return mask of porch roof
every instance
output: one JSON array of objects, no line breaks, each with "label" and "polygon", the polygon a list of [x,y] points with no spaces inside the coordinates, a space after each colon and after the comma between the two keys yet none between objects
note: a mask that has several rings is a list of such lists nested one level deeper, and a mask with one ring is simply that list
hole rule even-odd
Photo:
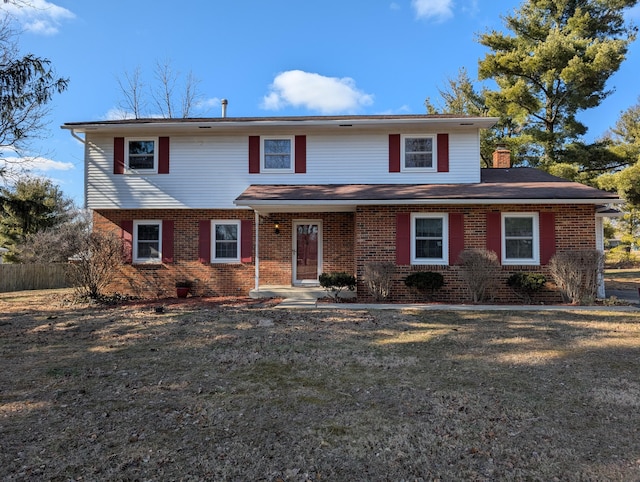
[{"label": "porch roof", "polygon": [[481,183],[465,184],[340,184],[318,185],[251,185],[233,202],[239,206],[248,206],[258,211],[271,212],[296,210],[297,211],[353,211],[359,205],[440,204],[521,204],[607,204],[621,202],[618,195],[554,176],[534,168],[512,168],[510,169],[482,169]]}]

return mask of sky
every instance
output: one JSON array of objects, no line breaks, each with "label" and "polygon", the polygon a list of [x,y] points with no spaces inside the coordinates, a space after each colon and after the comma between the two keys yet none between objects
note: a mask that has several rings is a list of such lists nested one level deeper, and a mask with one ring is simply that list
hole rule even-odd
[{"label": "sky", "polygon": [[[425,98],[438,104],[440,89],[463,68],[475,79],[478,63],[489,51],[477,42],[478,35],[491,30],[504,30],[503,18],[521,5],[519,0],[186,0],[180,2],[164,0],[25,0],[34,7],[13,8],[10,4],[0,4],[0,12],[11,15],[20,34],[18,42],[22,54],[30,53],[50,60],[58,76],[70,79],[68,89],[51,101],[46,131],[31,147],[33,173],[51,178],[80,208],[84,204],[83,145],[59,127],[66,122],[83,122],[122,118],[128,110],[121,87],[137,70],[147,89],[160,85],[154,77],[158,65],[169,65],[176,76],[176,90],[180,92],[191,74],[200,96],[192,117],[220,117],[222,99],[228,99],[227,117],[350,114],[425,114]],[[620,70],[608,81],[607,88],[614,91],[603,104],[579,117],[590,128],[585,140],[595,140],[612,127],[622,112],[639,101],[640,46],[636,40]],[[640,24],[640,6],[626,12],[633,24]]]}]

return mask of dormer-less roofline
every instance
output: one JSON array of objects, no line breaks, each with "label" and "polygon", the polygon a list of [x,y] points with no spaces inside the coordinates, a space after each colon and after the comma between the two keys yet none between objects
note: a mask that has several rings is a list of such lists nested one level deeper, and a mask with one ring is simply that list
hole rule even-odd
[{"label": "dormer-less roofline", "polygon": [[139,130],[152,128],[156,130],[183,130],[192,131],[196,129],[204,129],[223,130],[231,128],[293,127],[338,128],[350,129],[348,128],[373,129],[384,127],[395,126],[399,128],[423,127],[475,128],[473,129],[491,128],[499,119],[495,117],[467,116],[439,114],[435,115],[377,115],[355,116],[301,116],[279,117],[235,117],[207,118],[176,118],[170,119],[156,118],[115,120],[65,123],[60,127],[79,133],[90,131],[133,130]]}]

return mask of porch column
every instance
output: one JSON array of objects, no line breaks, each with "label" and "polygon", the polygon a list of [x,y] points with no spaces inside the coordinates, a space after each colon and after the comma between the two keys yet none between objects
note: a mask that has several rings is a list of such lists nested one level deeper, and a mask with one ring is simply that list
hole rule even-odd
[{"label": "porch column", "polygon": [[259,213],[256,211],[254,211],[255,233],[255,276],[254,274],[255,280],[255,290],[259,292]]},{"label": "porch column", "polygon": [[[596,215],[595,220],[595,227],[596,249],[600,252],[604,254],[604,228],[603,217]],[[605,298],[606,296],[604,278],[604,263],[599,271],[598,275],[597,284],[597,298]]]}]

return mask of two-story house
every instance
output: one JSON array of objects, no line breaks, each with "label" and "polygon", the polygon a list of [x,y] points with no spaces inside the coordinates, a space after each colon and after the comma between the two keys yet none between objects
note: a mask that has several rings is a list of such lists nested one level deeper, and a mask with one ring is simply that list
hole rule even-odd
[{"label": "two-story house", "polygon": [[[66,123],[62,126],[85,144],[86,205],[94,212],[94,229],[121,235],[128,250],[113,291],[148,296],[171,296],[176,279],[192,279],[198,295],[245,295],[264,286],[316,285],[321,272],[345,271],[358,277],[357,297],[362,301],[372,300],[362,280],[366,263],[389,262],[395,264],[391,300],[412,301],[414,295],[403,284],[404,277],[416,270],[440,271],[447,283],[438,296],[441,301],[461,301],[467,297],[456,260],[464,248],[486,248],[497,252],[504,278],[516,271],[548,272],[547,264],[555,252],[585,248],[603,248],[601,207],[619,201],[617,195],[572,182],[529,168],[511,168],[507,149],[494,152],[494,168],[480,169],[480,130],[494,125],[496,118],[443,115],[380,115],[372,116],[321,116],[250,118],[152,119]],[[509,301],[508,289],[496,291],[495,300]]]}]

